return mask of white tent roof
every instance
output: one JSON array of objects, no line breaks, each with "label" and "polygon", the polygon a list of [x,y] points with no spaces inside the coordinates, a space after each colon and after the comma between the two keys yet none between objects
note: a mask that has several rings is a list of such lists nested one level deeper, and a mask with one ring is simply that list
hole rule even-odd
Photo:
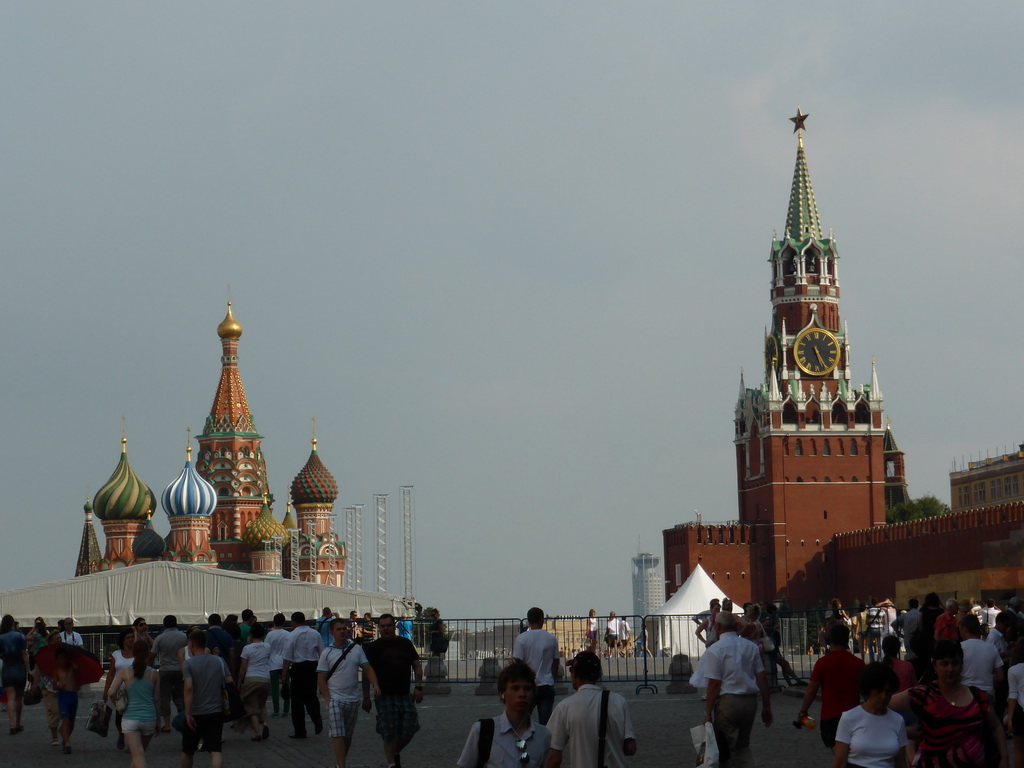
[{"label": "white tent roof", "polygon": [[9,613],[24,626],[31,624],[33,617],[42,616],[51,625],[69,614],[79,626],[129,625],[135,617],[143,616],[157,626],[164,616],[173,613],[181,624],[205,623],[210,613],[240,613],[243,608],[251,608],[261,620],[268,620],[278,611],[288,616],[295,611],[303,611],[309,619],[317,617],[326,605],[343,616],[352,610],[379,615],[386,612],[396,615],[411,614],[411,608],[397,596],[341,588],[187,564],[161,561],[142,564],[0,593],[0,615]]},{"label": "white tent roof", "polygon": [[718,586],[698,564],[682,585],[662,607],[655,611],[655,615],[685,615],[692,616],[708,610],[710,601],[714,598],[724,600],[726,596]]}]

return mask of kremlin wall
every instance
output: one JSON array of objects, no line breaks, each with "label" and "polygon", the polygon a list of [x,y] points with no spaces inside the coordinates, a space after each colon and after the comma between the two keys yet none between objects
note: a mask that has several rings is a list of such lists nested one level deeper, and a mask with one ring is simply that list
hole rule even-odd
[{"label": "kremlin wall", "polygon": [[[197,437],[198,455],[193,465],[191,444],[186,447],[186,463],[177,478],[168,484],[159,498],[171,530],[165,538],[155,531],[151,518],[156,510],[156,495],[135,473],[128,461],[126,437],[122,437],[121,455],[112,475],[85,507],[86,517],[75,576],[162,560],[274,576],[297,573],[299,581],[343,587],[346,558],[344,544],[331,529],[332,508],[338,494],[338,484],[317,454],[317,441],[314,436],[310,456],[290,485],[291,502],[281,522],[274,517],[261,444],[238,371],[238,346],[243,327],[234,319],[229,301],[226,317],[216,329],[222,345],[220,381],[202,434]],[[102,555],[92,517],[99,519],[106,540]]]}]

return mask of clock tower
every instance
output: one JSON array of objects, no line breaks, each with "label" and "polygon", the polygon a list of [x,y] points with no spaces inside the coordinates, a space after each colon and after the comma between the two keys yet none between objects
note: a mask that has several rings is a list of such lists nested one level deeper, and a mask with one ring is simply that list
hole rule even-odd
[{"label": "clock tower", "polygon": [[750,591],[754,599],[786,599],[793,606],[813,605],[829,598],[835,584],[827,545],[833,534],[885,524],[885,486],[883,401],[872,362],[871,383],[858,388],[852,384],[850,335],[840,316],[839,251],[831,231],[824,235],[812,187],[803,142],[805,115],[799,111],[793,120],[797,137],[797,154],[784,233],[774,237],[769,255],[771,316],[765,335],[763,380],[749,389],[741,376],[735,423],[739,523],[751,529]]}]

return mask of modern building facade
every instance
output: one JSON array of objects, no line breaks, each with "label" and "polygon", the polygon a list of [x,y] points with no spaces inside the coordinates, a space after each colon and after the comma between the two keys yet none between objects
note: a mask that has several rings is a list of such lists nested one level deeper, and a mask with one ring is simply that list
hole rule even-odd
[{"label": "modern building facade", "polygon": [[652,613],[664,604],[665,598],[664,580],[660,566],[661,558],[653,553],[645,552],[639,552],[632,559],[633,614],[639,616],[647,615]]}]

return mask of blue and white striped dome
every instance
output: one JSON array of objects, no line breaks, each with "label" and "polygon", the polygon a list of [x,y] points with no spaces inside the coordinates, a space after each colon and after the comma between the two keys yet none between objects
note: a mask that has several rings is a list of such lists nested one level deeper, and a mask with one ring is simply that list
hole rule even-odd
[{"label": "blue and white striped dome", "polygon": [[217,506],[217,496],[214,487],[197,473],[190,460],[187,460],[181,474],[167,486],[162,495],[162,505],[168,517],[199,516],[210,516]]}]

